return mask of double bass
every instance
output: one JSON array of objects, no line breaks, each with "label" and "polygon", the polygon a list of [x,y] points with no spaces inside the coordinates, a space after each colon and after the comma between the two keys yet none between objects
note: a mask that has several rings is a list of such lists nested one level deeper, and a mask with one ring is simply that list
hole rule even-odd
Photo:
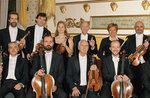
[{"label": "double bass", "polygon": [[[37,75],[32,79],[32,85],[33,89],[36,93],[36,98],[53,98],[52,95],[52,89],[54,84],[54,80],[52,76],[48,74],[45,74],[41,76]],[[39,51],[40,59],[41,69],[45,70],[44,69],[42,61],[43,62],[42,60],[44,59],[42,59],[43,55],[43,45],[41,44],[39,44]]]},{"label": "double bass", "polygon": [[[123,81],[116,80],[112,83],[111,87],[112,95],[114,98],[128,98],[132,97],[133,87],[133,86],[130,81],[125,81],[121,80]],[[122,59],[121,70],[121,75],[124,75],[124,69],[125,55],[125,51],[123,51]]]}]

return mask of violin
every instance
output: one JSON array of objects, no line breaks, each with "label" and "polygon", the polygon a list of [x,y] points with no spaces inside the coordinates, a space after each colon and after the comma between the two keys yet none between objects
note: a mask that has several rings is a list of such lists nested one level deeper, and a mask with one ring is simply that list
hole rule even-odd
[{"label": "violin", "polygon": [[[64,53],[66,49],[62,44],[58,44],[56,48],[56,53],[61,54],[63,54]],[[70,35],[68,33],[64,41],[65,43],[66,41],[66,40],[70,38]]]},{"label": "violin", "polygon": [[[37,75],[32,79],[32,85],[33,89],[36,93],[36,98],[53,98],[52,95],[52,90],[54,83],[54,81],[52,80],[54,80],[52,76],[48,74],[45,74],[41,76]],[[43,60],[42,56],[43,58],[43,46],[41,43],[39,46],[39,51],[40,59],[41,69],[44,69],[42,61]]]},{"label": "violin", "polygon": [[[91,70],[88,72],[88,76],[89,78],[87,87],[86,94],[87,96],[87,91],[89,90],[94,92],[98,92],[100,89],[99,81],[98,80],[99,74],[98,70]],[[95,62],[95,58],[96,57],[92,56],[92,65],[91,63],[92,66],[96,64],[93,63]],[[84,97],[86,98],[86,96]]]},{"label": "violin", "polygon": [[[136,49],[136,52],[134,54],[130,54],[128,58],[130,62],[131,63],[133,64],[131,65],[138,66],[140,63],[140,57],[146,53],[147,49],[147,47],[145,47],[144,43],[143,45],[139,45]],[[146,40],[149,41],[150,41],[150,37]]]},{"label": "violin", "polygon": [[[16,41],[17,45],[18,43],[19,50],[20,52],[23,48],[23,44],[19,42],[21,41]],[[27,32],[23,38],[24,40],[30,33],[30,31],[28,31],[28,34]]]},{"label": "violin", "polygon": [[[111,88],[111,90],[113,98],[131,98],[132,97],[133,87],[133,86],[130,81],[120,81],[116,80],[112,83]],[[124,69],[125,55],[125,51],[123,51],[122,59],[121,70],[121,75],[124,75]]]}]

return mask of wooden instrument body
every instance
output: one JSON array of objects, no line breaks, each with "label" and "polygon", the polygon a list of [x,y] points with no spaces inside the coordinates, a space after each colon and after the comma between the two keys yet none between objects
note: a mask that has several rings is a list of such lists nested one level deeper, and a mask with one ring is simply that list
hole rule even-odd
[{"label": "wooden instrument body", "polygon": [[[128,81],[124,81],[122,82],[123,84],[123,98],[128,98],[132,97],[131,94],[132,96],[133,89],[133,85]],[[119,98],[120,91],[121,87],[120,89],[120,84],[121,82],[117,80],[113,82],[111,86],[111,88],[112,94],[114,98]]]},{"label": "wooden instrument body", "polygon": [[[33,86],[35,93],[36,91],[36,98],[43,98],[42,95],[41,91],[42,93],[41,84],[42,86],[41,80],[41,76],[36,75],[32,80],[32,88]],[[54,83],[53,85],[54,81],[53,83],[53,77],[50,75],[46,74],[44,75],[45,81],[45,88],[47,96],[49,96],[49,98],[53,98],[52,95],[52,91],[51,93]]]}]

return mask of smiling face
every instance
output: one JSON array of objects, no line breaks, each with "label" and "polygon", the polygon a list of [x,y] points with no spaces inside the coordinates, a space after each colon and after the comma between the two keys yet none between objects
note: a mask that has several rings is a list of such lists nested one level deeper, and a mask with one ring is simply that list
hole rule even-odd
[{"label": "smiling face", "polygon": [[135,27],[134,27],[137,34],[143,34],[144,30],[144,24],[142,22],[138,21],[137,23],[136,21]]},{"label": "smiling face", "polygon": [[44,26],[46,22],[46,17],[45,17],[40,16],[36,18],[36,21],[39,26]]},{"label": "smiling face", "polygon": [[88,48],[89,50],[89,45],[87,41],[85,40],[81,40],[78,47],[80,53],[83,54],[87,54]]},{"label": "smiling face", "polygon": [[60,34],[64,34],[65,30],[65,25],[63,23],[59,23],[57,29],[59,33]]},{"label": "smiling face", "polygon": [[88,22],[83,22],[80,27],[81,30],[84,35],[87,34],[89,29],[90,29],[89,26]]},{"label": "smiling face", "polygon": [[120,49],[121,49],[119,41],[115,41],[117,40],[113,41],[112,40],[110,47],[110,51],[111,51],[113,56],[115,56],[119,55]]},{"label": "smiling face", "polygon": [[111,26],[113,27],[109,28],[109,32],[108,30],[110,37],[114,38],[115,36],[116,38],[117,32],[117,28],[115,26]]},{"label": "smiling face", "polygon": [[16,27],[18,22],[18,16],[15,14],[10,14],[10,19],[8,20],[10,25],[12,26],[10,27]]},{"label": "smiling face", "polygon": [[43,45],[45,50],[49,51],[53,49],[54,41],[53,43],[53,38],[51,36],[47,36],[45,37],[44,37],[43,41]]},{"label": "smiling face", "polygon": [[17,43],[9,43],[8,45],[8,49],[9,53],[13,56],[16,56],[18,52],[19,49]]}]

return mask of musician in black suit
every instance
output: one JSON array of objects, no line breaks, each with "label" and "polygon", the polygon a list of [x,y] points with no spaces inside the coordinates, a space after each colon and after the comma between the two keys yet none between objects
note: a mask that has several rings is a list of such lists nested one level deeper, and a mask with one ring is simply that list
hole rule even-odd
[{"label": "musician in black suit", "polygon": [[102,69],[101,67],[102,72],[103,84],[101,91],[101,98],[112,98],[111,87],[112,82],[117,79],[117,80],[122,81],[123,78],[124,81],[128,81],[131,80],[133,76],[132,75],[131,70],[130,72],[130,67],[128,61],[129,60],[125,60],[124,65],[124,75],[121,75],[122,60],[121,59],[119,53],[121,48],[120,46],[120,42],[116,40],[115,40],[111,42],[110,46],[110,50],[112,53],[113,54],[106,57],[104,57],[102,64]]},{"label": "musician in black suit", "polygon": [[[72,96],[72,98],[82,98],[80,97],[84,98],[81,96],[84,95],[86,93],[86,89],[88,82],[88,72],[91,68],[91,70],[96,70],[97,68],[96,64],[91,66],[92,59],[90,55],[88,54],[87,53],[89,45],[87,41],[85,40],[81,40],[78,45],[79,53],[78,55],[72,57],[68,62],[68,68],[66,78],[66,80],[68,84],[70,92]],[[98,98],[97,93],[89,91],[88,90],[88,94],[87,98]]]},{"label": "musician in black suit", "polygon": [[142,79],[142,83],[144,87],[143,92],[141,95],[142,95],[142,98],[150,98],[150,73],[149,75],[150,67],[150,61],[147,61],[146,63],[142,65],[143,73]]},{"label": "musician in black suit", "polygon": [[123,42],[123,40],[117,37],[118,25],[114,23],[110,23],[107,27],[107,29],[109,33],[109,37],[103,38],[100,45],[98,53],[98,57],[102,60],[104,56],[108,56],[111,55],[111,52],[109,48],[110,46],[111,41],[116,40],[118,40],[120,43],[121,45]]},{"label": "musician in black suit", "polygon": [[42,39],[43,36],[46,35],[51,35],[51,33],[48,29],[47,30],[44,26],[47,20],[47,17],[45,13],[40,13],[36,16],[36,20],[34,21],[36,21],[36,25],[28,27],[27,26],[26,32],[28,32],[29,30],[30,34],[26,37],[26,47],[27,55],[27,59],[30,60],[31,53],[35,51],[37,43],[40,43]]},{"label": "musician in black suit", "polygon": [[[63,57],[62,56],[58,54],[53,51],[53,44],[54,46],[53,38],[51,36],[47,35],[45,37],[44,35],[43,42],[44,50],[45,54],[42,56],[43,62],[43,66],[44,70],[42,68],[41,70],[40,58],[39,54],[35,54],[33,57],[33,61],[32,62],[33,66],[31,70],[31,74],[34,78],[34,75],[39,75],[39,76],[43,75],[44,71],[46,74],[49,74],[53,76],[55,83],[55,84],[52,91],[53,93],[53,97],[56,98],[66,98],[66,94],[62,88],[62,84],[64,77],[65,74],[64,67]],[[27,95],[26,98],[35,98],[35,93],[30,93],[30,95]]]},{"label": "musician in black suit", "polygon": [[[4,29],[1,29],[0,32],[0,45],[2,46],[3,54],[4,52],[8,54],[8,43],[12,42],[17,40],[19,42],[20,40],[20,44],[21,42],[24,46],[25,44],[25,39],[23,39],[24,34],[25,36],[25,31],[22,30],[17,27],[17,22],[18,24],[19,17],[18,13],[14,12],[10,12],[8,17],[9,27]],[[25,50],[24,51],[25,53]]]},{"label": "musician in black suit", "polygon": [[82,32],[82,33],[76,36],[75,35],[73,39],[74,45],[74,55],[78,55],[79,51],[78,48],[78,44],[80,40],[84,40],[88,41],[89,45],[88,55],[89,54],[93,55],[91,54],[97,54],[97,47],[96,40],[95,36],[88,34],[88,30],[90,29],[89,24],[89,22],[84,21],[82,22],[81,23],[80,28]]},{"label": "musician in black suit", "polygon": [[143,64],[148,60],[150,60],[149,48],[148,45],[149,47],[149,42],[145,40],[149,37],[143,34],[144,30],[144,25],[141,21],[137,21],[135,24],[135,28],[134,26],[136,34],[128,36],[127,37],[128,39],[124,45],[125,49],[127,54],[130,55],[131,53],[135,53],[136,51],[136,49],[138,46],[143,44],[146,47],[148,47],[146,53],[142,56],[140,58],[140,64],[137,66],[131,66],[131,67],[133,74],[134,78],[133,76],[133,81],[134,91],[137,97],[140,97],[142,90],[142,78],[141,80],[142,74],[142,64]]},{"label": "musician in black suit", "polygon": [[4,98],[5,95],[10,92],[14,94],[15,98],[24,98],[25,95],[24,88],[26,86],[28,79],[28,68],[27,61],[19,55],[17,54],[19,49],[17,44],[16,42],[12,42],[8,44],[8,50],[10,54],[9,56],[5,56],[3,59],[3,65],[2,65],[3,67],[1,71],[2,71],[2,80],[1,80],[2,82],[0,90],[0,98]]}]

